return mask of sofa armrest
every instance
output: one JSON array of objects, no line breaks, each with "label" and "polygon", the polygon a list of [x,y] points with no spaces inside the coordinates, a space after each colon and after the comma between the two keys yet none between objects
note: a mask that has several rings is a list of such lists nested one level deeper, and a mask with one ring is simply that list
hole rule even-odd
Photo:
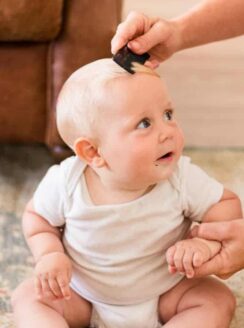
[{"label": "sofa armrest", "polygon": [[106,57],[111,57],[110,46],[110,42],[113,35],[120,20],[122,1],[118,0],[66,0],[64,10],[65,14],[64,23],[62,28],[62,32],[56,41],[52,42],[49,53],[48,73],[49,77],[49,88],[47,121],[46,140],[46,144],[52,149],[60,149],[58,145],[63,144],[57,130],[56,123],[56,100],[59,92],[63,84],[70,74],[80,67],[92,61]]}]

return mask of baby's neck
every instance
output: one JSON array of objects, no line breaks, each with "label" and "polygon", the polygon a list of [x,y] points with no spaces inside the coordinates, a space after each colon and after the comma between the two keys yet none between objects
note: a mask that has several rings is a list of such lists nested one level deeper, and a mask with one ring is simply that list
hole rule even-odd
[{"label": "baby's neck", "polygon": [[136,189],[132,189],[120,188],[119,186],[107,184],[103,182],[99,176],[88,166],[85,171],[85,178],[87,187],[91,200],[95,205],[116,204],[124,203],[132,201],[142,196],[152,190],[154,186],[149,186],[145,188]]}]

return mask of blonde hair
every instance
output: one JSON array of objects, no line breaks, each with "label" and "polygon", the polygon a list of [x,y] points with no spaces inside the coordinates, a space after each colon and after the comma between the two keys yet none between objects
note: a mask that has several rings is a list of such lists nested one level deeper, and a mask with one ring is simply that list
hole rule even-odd
[{"label": "blonde hair", "polygon": [[114,63],[112,59],[101,59],[84,66],[73,73],[65,83],[59,95],[57,102],[57,124],[58,130],[62,138],[69,147],[73,149],[74,143],[79,137],[95,138],[96,132],[96,123],[100,114],[103,110],[102,106],[104,101],[101,97],[101,90],[104,90],[106,84],[119,77],[126,76],[130,76],[126,71],[115,63]]}]

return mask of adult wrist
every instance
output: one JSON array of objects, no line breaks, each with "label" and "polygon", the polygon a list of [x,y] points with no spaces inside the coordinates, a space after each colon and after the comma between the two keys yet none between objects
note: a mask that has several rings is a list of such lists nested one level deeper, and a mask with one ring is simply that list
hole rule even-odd
[{"label": "adult wrist", "polygon": [[173,31],[174,37],[173,35],[174,41],[174,52],[178,52],[186,48],[190,47],[190,44],[188,47],[187,35],[187,33],[185,33],[186,27],[185,20],[182,18],[176,18],[168,21],[172,24]]}]

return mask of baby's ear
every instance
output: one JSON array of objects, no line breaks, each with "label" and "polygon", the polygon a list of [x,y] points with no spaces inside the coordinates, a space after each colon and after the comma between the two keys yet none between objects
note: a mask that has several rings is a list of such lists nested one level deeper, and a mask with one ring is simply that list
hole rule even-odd
[{"label": "baby's ear", "polygon": [[105,165],[105,161],[101,156],[98,151],[97,146],[89,139],[84,138],[80,138],[75,141],[74,148],[74,150],[76,154],[81,160],[86,162],[89,165],[94,168],[98,168],[103,166]]}]

